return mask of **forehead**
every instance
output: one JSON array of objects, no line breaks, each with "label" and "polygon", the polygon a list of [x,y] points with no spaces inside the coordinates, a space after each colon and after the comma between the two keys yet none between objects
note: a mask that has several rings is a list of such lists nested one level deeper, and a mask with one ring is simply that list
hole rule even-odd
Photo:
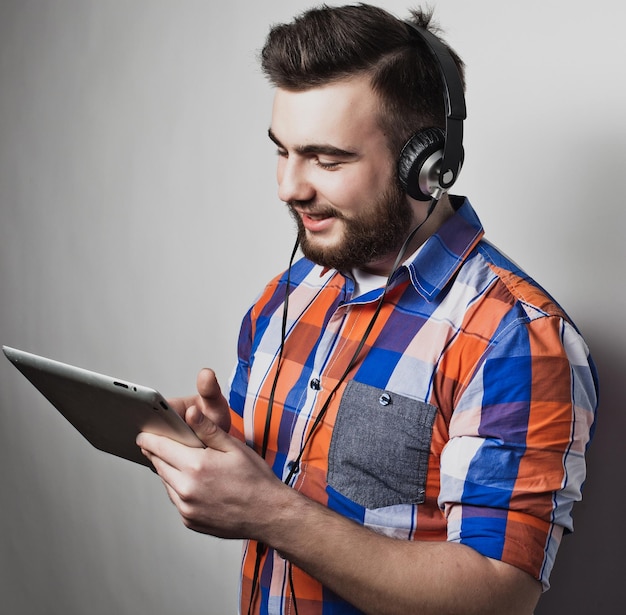
[{"label": "forehead", "polygon": [[379,121],[379,102],[366,77],[360,76],[301,91],[286,90],[278,88],[275,93],[272,112],[271,131],[285,147],[295,147],[319,142],[329,143],[346,150],[357,150],[366,145],[377,146],[386,142]]}]

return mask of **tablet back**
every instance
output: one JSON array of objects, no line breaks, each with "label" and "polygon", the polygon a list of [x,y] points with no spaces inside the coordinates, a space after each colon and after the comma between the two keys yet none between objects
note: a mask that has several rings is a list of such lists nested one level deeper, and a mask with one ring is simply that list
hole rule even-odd
[{"label": "tablet back", "polygon": [[151,463],[142,455],[135,442],[137,434],[142,431],[164,435],[190,446],[199,447],[204,446],[191,429],[156,390],[9,347],[3,346],[4,353],[17,368],[95,448],[152,468]]}]

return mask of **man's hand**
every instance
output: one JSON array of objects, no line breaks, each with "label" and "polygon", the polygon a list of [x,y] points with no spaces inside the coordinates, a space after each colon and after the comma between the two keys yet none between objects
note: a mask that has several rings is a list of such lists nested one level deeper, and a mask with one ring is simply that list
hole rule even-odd
[{"label": "man's hand", "polygon": [[204,424],[204,418],[208,418],[210,422],[217,425],[227,433],[230,428],[230,412],[228,403],[222,393],[214,371],[208,368],[204,368],[199,373],[197,379],[197,394],[192,396],[168,399],[168,403],[194,430],[201,440],[204,429],[211,429],[208,423]]},{"label": "man's hand", "polygon": [[170,498],[178,510],[186,527],[196,531],[224,538],[260,538],[261,529],[274,511],[282,493],[292,491],[277,479],[265,461],[251,449],[225,432],[206,416],[189,406],[186,413],[192,417],[202,416],[201,426],[195,431],[208,448],[202,449],[188,447],[166,437],[143,433],[138,436],[137,443],[150,461],[163,481]]}]

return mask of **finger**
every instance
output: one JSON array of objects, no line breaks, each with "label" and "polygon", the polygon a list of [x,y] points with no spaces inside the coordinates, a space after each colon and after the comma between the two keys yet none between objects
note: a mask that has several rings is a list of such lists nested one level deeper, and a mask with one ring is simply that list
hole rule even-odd
[{"label": "finger", "polygon": [[237,445],[235,440],[230,436],[214,422],[199,411],[197,407],[193,407],[188,409],[185,419],[207,448],[223,452],[233,451]]},{"label": "finger", "polygon": [[[204,368],[198,373],[196,385],[198,394],[203,401],[211,404],[222,400],[221,390],[214,371],[209,368]],[[175,409],[182,416],[184,416],[186,409],[197,403],[198,399],[197,394],[192,396],[178,397],[170,398],[167,400],[171,407]]]},{"label": "finger", "polygon": [[180,471],[173,467],[164,460],[158,457],[147,449],[141,448],[142,452],[151,463],[153,469],[160,478],[165,488],[169,498],[174,505],[179,508],[181,499],[175,487],[175,482],[182,474]]},{"label": "finger", "polygon": [[[180,397],[168,398],[167,402],[183,419],[187,409],[191,406],[200,403],[201,410],[219,423],[223,427],[227,427],[224,423],[225,417],[228,413],[228,403],[222,393],[214,371],[208,368],[203,368],[198,375],[196,384],[198,395]],[[199,395],[200,401],[197,400]]]},{"label": "finger", "polygon": [[217,378],[214,371],[209,368],[202,368],[198,374],[196,384],[199,395],[204,399],[209,402],[221,401],[223,398]]},{"label": "finger", "polygon": [[226,431],[230,429],[230,412],[228,402],[222,393],[214,371],[208,368],[203,368],[199,373],[197,379],[197,388],[199,396],[198,405],[201,412],[220,427]]},{"label": "finger", "polygon": [[169,438],[145,432],[141,432],[137,437],[136,442],[142,451],[152,463],[160,474],[159,466],[162,462],[175,469],[179,470],[183,467],[186,451],[190,448]]},{"label": "finger", "polygon": [[186,409],[190,403],[187,398],[179,397],[181,398],[171,398],[167,399],[167,402],[183,419],[185,414]]},{"label": "finger", "polygon": [[197,406],[193,405],[188,408],[185,413],[184,419],[189,426],[190,426],[201,441],[206,444],[205,440],[212,435],[212,434],[217,427],[215,423],[207,417],[205,413]]}]

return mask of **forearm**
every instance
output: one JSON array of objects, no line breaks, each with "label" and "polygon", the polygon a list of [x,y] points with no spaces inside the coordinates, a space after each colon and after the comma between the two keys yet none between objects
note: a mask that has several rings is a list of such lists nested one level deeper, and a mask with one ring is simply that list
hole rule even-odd
[{"label": "forearm", "polygon": [[379,615],[414,612],[426,615],[430,613],[481,614],[531,614],[540,594],[540,584],[527,574],[509,565],[484,557],[469,547],[445,542],[418,542],[393,539],[376,533],[341,516],[291,490],[282,490],[275,514],[265,526],[263,540],[290,561],[362,611]]},{"label": "forearm", "polygon": [[187,528],[225,538],[250,538],[265,543],[334,592],[367,613],[378,615],[416,613],[427,615],[431,613],[530,615],[540,593],[540,585],[526,573],[508,564],[486,558],[468,547],[452,543],[407,541],[389,538],[361,526],[309,499],[280,481],[265,462],[253,450],[214,426],[201,432],[206,449],[190,448],[162,436],[144,433],[139,436],[138,444],[156,468]]}]

